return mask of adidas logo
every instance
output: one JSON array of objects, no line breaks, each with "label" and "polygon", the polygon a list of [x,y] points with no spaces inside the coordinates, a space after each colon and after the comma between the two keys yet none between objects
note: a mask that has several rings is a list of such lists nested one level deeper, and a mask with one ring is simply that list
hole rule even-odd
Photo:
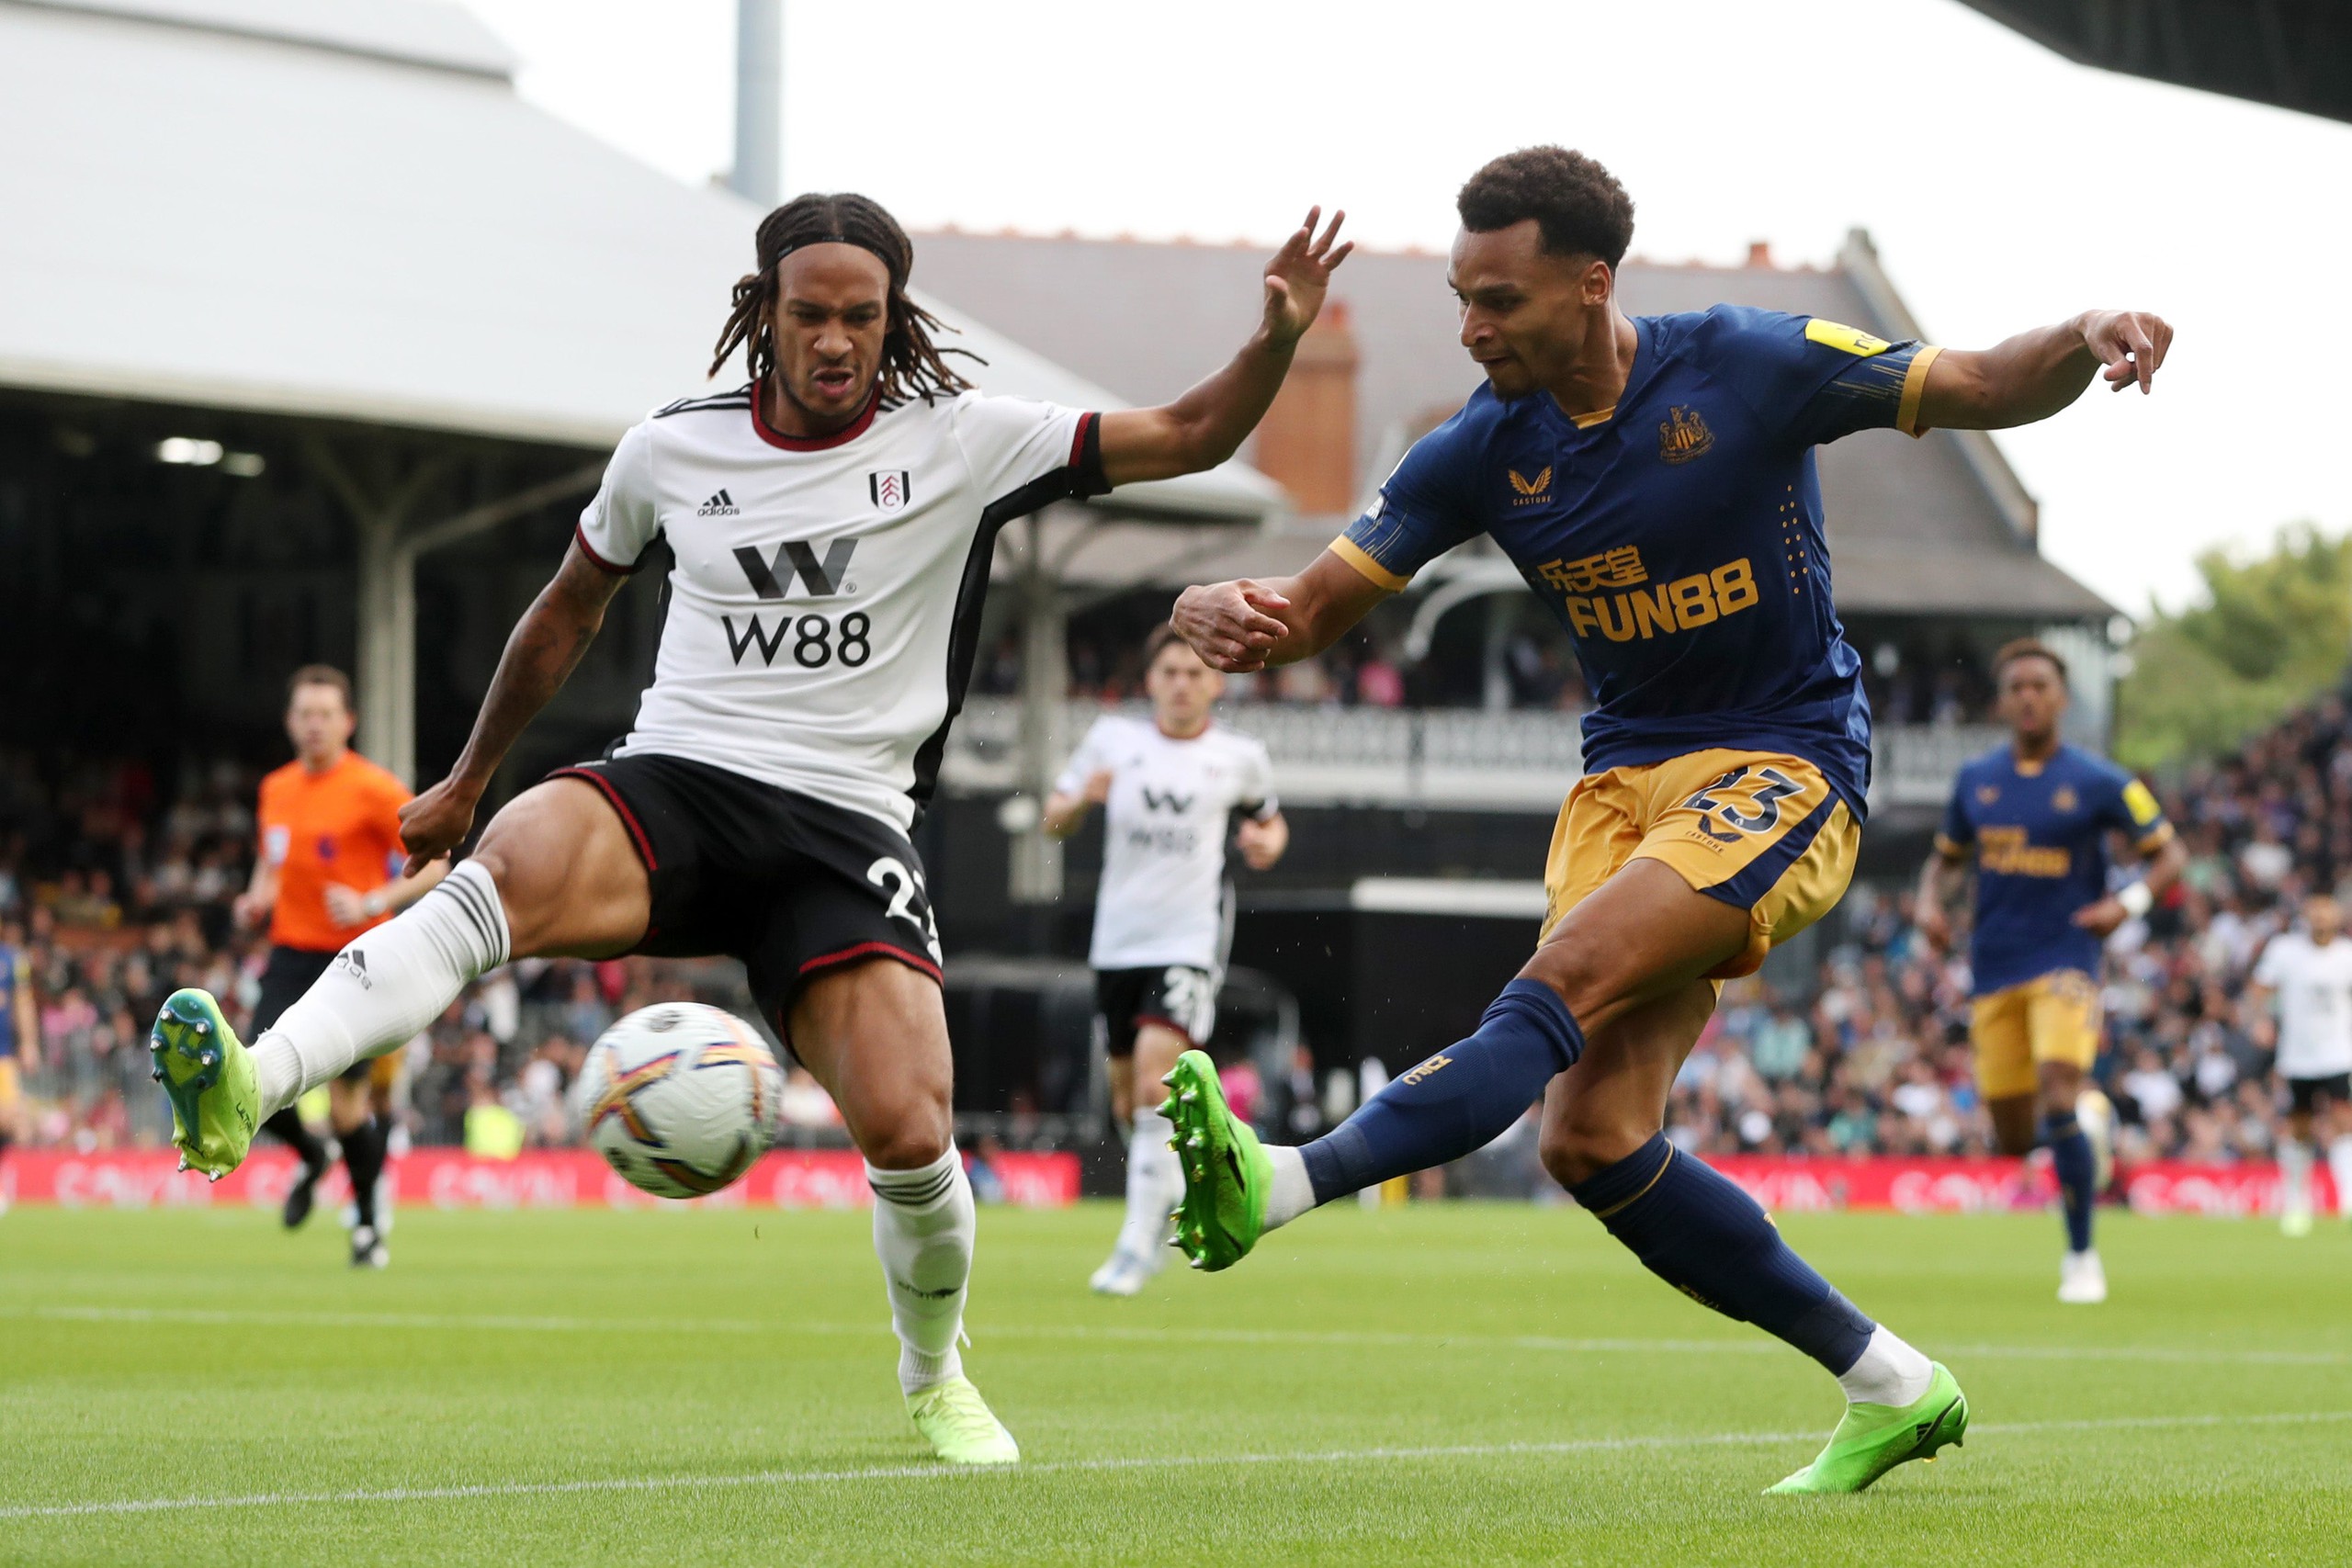
[{"label": "adidas logo", "polygon": [[726,489],[722,488],[697,509],[696,516],[724,516],[740,515],[740,510]]}]

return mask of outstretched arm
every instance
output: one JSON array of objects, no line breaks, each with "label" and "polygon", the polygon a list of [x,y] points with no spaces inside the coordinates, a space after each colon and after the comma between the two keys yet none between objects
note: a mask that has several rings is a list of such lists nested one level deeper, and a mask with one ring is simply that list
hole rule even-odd
[{"label": "outstretched arm", "polygon": [[1928,368],[1917,419],[1917,428],[2005,429],[2042,420],[2071,405],[2098,372],[2117,392],[2135,384],[2146,394],[2173,339],[2173,328],[2159,316],[2137,311],[2087,311],[2064,322],[2019,333],[1985,351],[1943,351]]},{"label": "outstretched arm", "polygon": [[1352,248],[1352,243],[1333,243],[1346,215],[1339,211],[1317,237],[1318,206],[1269,263],[1264,280],[1263,313],[1258,330],[1227,366],[1166,406],[1106,412],[1101,420],[1101,448],[1105,477],[1113,487],[1205,470],[1229,458],[1265,414],[1286,376],[1297,342],[1317,317],[1332,273]]},{"label": "outstretched arm", "polygon": [[429,863],[453,851],[469,835],[481,796],[514,740],[563,684],[599,630],[608,604],[627,577],[592,562],[575,538],[554,578],[525,613],[511,635],[468,742],[448,776],[400,808],[402,840],[408,854],[402,875],[414,877]]},{"label": "outstretched arm", "polygon": [[1392,592],[1374,583],[1328,548],[1296,576],[1263,581],[1242,580],[1186,589],[1179,597],[1170,621],[1205,663],[1228,673],[1246,673],[1298,660],[1321,652]]}]

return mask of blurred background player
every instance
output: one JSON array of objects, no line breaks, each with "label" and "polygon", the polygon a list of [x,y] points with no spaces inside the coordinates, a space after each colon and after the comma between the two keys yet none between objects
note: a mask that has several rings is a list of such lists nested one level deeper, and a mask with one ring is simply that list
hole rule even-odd
[{"label": "blurred background player", "polygon": [[1365,513],[1295,578],[1187,588],[1171,621],[1213,666],[1236,673],[1317,654],[1442,553],[1489,535],[1572,639],[1596,708],[1583,722],[1583,776],[1566,795],[1546,864],[1547,912],[1536,952],[1468,1037],[1402,1073],[1329,1134],[1299,1147],[1265,1145],[1227,1110],[1211,1064],[1187,1052],[1171,1077],[1187,1184],[1179,1237],[1200,1268],[1229,1267],[1269,1229],[1344,1194],[1481,1149],[1544,1099],[1540,1155],[1549,1173],[1656,1274],[1715,1310],[1765,1328],[1836,1375],[1849,1404],[1826,1448],[1775,1492],[1851,1492],[1961,1438],[1969,1416],[1953,1376],[1856,1308],[1792,1250],[1753,1199],[1662,1134],[1671,1082],[1715,1010],[1721,986],[1833,908],[1852,875],[1867,800],[1871,717],[1860,669],[1833,604],[1815,446],[1867,429],[2007,428],[2058,412],[2102,372],[2112,389],[2149,388],[2171,330],[2148,314],[2092,311],[1974,353],[1886,341],[1827,321],[1736,307],[1636,319],[1619,309],[1616,271],[1634,233],[1633,200],[1598,162],[1561,147],[1529,147],[1491,161],[1463,186],[1449,269],[1464,346],[1487,378],[1458,413],[1411,446]]},{"label": "blurred background player", "polygon": [[2315,1137],[2325,1139],[2338,1215],[2352,1220],[2352,941],[2345,938],[2343,908],[2334,897],[2321,895],[2305,900],[2303,931],[2283,932],[2267,942],[2251,976],[2257,1005],[2275,998],[2278,1012],[2274,1070],[2284,1079],[2290,1098],[2289,1124],[2278,1148],[2282,1185],[2281,1228],[2290,1236],[2308,1235],[2313,1225],[2310,1185]]},{"label": "blurred background player", "polygon": [[[259,844],[250,885],[232,908],[237,922],[250,926],[266,919],[271,944],[248,1032],[264,1032],[325,972],[349,940],[413,903],[447,874],[439,862],[402,877],[399,809],[412,795],[394,775],[348,748],[356,721],[348,677],[331,666],[311,664],[289,678],[286,728],[296,757],[261,782],[256,815]],[[386,1159],[390,1091],[400,1058],[389,1055],[356,1064],[329,1086],[330,1118],[349,1178],[356,1217],[351,1235],[352,1263],[382,1267],[388,1260],[377,1208],[377,1184]],[[310,1213],[328,1153],[290,1104],[269,1117],[263,1126],[295,1148],[305,1167],[284,1201],[283,1223],[298,1227]]]},{"label": "blurred background player", "polygon": [[[2020,638],[1997,651],[1994,664],[1999,714],[2011,729],[2011,741],[1967,762],[1959,772],[1933,852],[1922,869],[1916,919],[1927,940],[1940,949],[1951,939],[1945,905],[1973,855],[1977,871],[1971,960],[1973,998],[1971,1024],[1980,1089],[2003,1152],[2022,1156],[2041,1142],[2050,1147],[2067,1237],[2058,1295],[2062,1303],[2097,1303],[2108,1296],[2102,1264],[2093,1244],[2093,1208],[2111,1168],[2112,1112],[2103,1094],[2086,1084],[2101,1040],[2100,964],[2104,939],[2127,919],[2144,916],[2177,878],[2187,856],[2150,791],[2125,771],[2060,739],[2069,694],[2064,660],[2040,641]],[[2142,877],[2109,894],[2107,840],[2121,832],[2149,862]]]},{"label": "blurred background player", "polygon": [[[15,921],[0,922],[0,1161],[5,1161],[10,1143],[26,1138],[26,1102],[20,1075],[40,1070],[39,1013],[33,998],[29,959],[21,928]],[[0,1213],[6,1210],[7,1201],[5,1189],[0,1189]]]},{"label": "blurred background player", "polygon": [[1226,874],[1227,827],[1233,812],[1243,814],[1234,843],[1251,870],[1271,869],[1287,847],[1289,830],[1272,790],[1271,759],[1260,740],[1212,723],[1211,711],[1226,683],[1169,626],[1153,630],[1145,648],[1145,686],[1153,709],[1149,720],[1110,713],[1096,719],[1060,775],[1044,810],[1043,829],[1057,839],[1075,832],[1093,805],[1105,808],[1105,838],[1090,954],[1106,1032],[1114,1115],[1130,1123],[1125,1219],[1112,1255],[1091,1278],[1091,1289],[1108,1295],[1133,1295],[1162,1267],[1183,1176],[1170,1141],[1173,1126],[1148,1103],[1137,1105],[1135,1085],[1157,1086],[1184,1049],[1208,1043],[1230,948],[1234,893]]}]

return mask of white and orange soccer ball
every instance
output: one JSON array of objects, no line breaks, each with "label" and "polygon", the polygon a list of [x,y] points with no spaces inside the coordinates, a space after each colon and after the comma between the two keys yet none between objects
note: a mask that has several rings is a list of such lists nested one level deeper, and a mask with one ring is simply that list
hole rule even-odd
[{"label": "white and orange soccer ball", "polygon": [[665,1003],[639,1010],[616,1021],[589,1050],[576,1089],[587,1141],[627,1181],[657,1197],[682,1199],[713,1194],[741,1177],[774,1140],[784,1077],[776,1059],[751,1025],[721,1009],[693,1003]]}]

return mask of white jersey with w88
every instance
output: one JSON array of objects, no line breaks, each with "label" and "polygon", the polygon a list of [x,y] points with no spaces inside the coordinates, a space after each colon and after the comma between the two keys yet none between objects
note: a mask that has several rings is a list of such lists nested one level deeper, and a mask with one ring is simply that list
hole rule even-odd
[{"label": "white jersey with w88", "polygon": [[1150,719],[1107,714],[1093,724],[1055,784],[1058,793],[1079,795],[1096,772],[1110,772],[1102,866],[1089,962],[1098,971],[1174,964],[1222,973],[1230,931],[1225,876],[1228,818],[1237,810],[1265,819],[1279,810],[1266,747],[1255,739],[1215,724],[1191,739],[1168,736]]},{"label": "white jersey with w88", "polygon": [[673,553],[653,681],[617,753],[684,757],[883,818],[905,829],[928,796],[972,667],[994,537],[1001,524],[1054,502],[1104,492],[1097,416],[1019,399],[963,395],[876,406],[835,436],[801,440],[774,432],[747,388],[657,411],[625,434],[577,528],[580,547],[606,570],[632,572],[658,536]]},{"label": "white jersey with w88", "polygon": [[2280,1077],[2315,1079],[2352,1071],[2352,936],[2340,935],[2323,947],[2300,930],[2276,935],[2265,948],[2251,978],[2278,994],[2278,1031],[2274,1066]]}]

